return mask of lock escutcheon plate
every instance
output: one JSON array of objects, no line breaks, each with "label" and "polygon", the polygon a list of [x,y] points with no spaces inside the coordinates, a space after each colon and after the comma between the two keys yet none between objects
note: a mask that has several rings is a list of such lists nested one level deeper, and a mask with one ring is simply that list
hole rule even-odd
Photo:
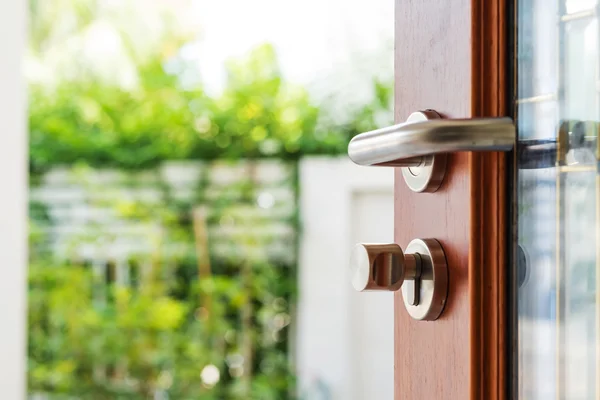
[{"label": "lock escutcheon plate", "polygon": [[[418,254],[421,259],[421,271],[419,284],[406,280],[401,288],[404,303],[407,310],[411,317],[418,320],[436,320],[442,313],[446,304],[448,289],[448,268],[444,252],[440,243],[434,239],[414,239],[405,250],[405,254]],[[414,290],[419,290],[419,294],[415,297]],[[418,304],[413,304],[415,298],[418,298]]]}]

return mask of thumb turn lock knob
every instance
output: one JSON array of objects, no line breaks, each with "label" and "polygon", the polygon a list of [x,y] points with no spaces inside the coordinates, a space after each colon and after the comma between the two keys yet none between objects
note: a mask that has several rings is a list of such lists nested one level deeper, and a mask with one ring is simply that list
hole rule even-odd
[{"label": "thumb turn lock knob", "polygon": [[441,245],[436,239],[415,239],[407,247],[405,252],[396,244],[357,244],[353,256],[352,265],[354,270],[352,284],[357,291],[395,291],[401,289],[404,303],[411,317],[418,320],[435,320],[441,315],[446,303],[448,288],[448,271],[445,255]]}]

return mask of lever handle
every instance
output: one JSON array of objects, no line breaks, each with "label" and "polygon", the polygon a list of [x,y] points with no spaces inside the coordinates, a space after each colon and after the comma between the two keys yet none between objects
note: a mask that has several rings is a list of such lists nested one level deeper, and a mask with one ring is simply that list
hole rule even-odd
[{"label": "lever handle", "polygon": [[[414,113],[403,123],[357,135],[351,141],[348,147],[348,155],[357,164],[365,166],[380,166],[403,167],[403,173],[408,184],[415,191],[435,191],[441,182],[445,171],[445,153],[456,151],[507,151],[512,149],[516,140],[516,132],[511,118],[442,119],[433,109]],[[578,162],[591,163],[590,158],[600,157],[600,146],[597,133],[600,125],[598,121],[562,120],[555,138],[520,140],[517,149],[518,169],[552,168],[564,164],[566,153],[574,149],[588,149],[592,156]],[[425,178],[429,168],[432,172],[428,182]],[[582,155],[575,155],[581,159]]]},{"label": "lever handle", "polygon": [[351,141],[348,148],[348,155],[357,164],[367,166],[377,165],[406,167],[418,164],[418,159],[422,156],[460,151],[508,151],[513,148],[516,137],[515,125],[509,117],[466,119],[442,119],[434,110],[413,113],[406,122],[388,127],[360,134],[354,137]]},{"label": "lever handle", "polygon": [[404,123],[356,135],[348,145],[348,154],[351,160],[360,165],[369,166],[383,166],[402,167],[405,180],[411,189],[416,192],[435,192],[442,183],[446,167],[446,153],[458,151],[509,151],[514,147],[516,136],[515,126],[510,118],[443,119],[433,109],[414,113]]},{"label": "lever handle", "polygon": [[415,239],[408,246],[405,254],[397,244],[356,244],[352,261],[353,272],[352,283],[356,291],[396,291],[402,288],[402,295],[409,314],[415,319],[424,320],[436,320],[443,310],[447,298],[448,282],[448,274],[445,256],[440,243],[434,239]]}]

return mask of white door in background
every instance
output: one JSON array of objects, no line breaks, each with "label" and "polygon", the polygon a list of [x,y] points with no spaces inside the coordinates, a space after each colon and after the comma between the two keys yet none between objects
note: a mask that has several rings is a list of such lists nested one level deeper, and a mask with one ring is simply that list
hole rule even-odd
[{"label": "white door in background", "polygon": [[393,336],[393,294],[377,292],[356,293],[351,287],[349,259],[355,243],[368,241],[393,243],[393,233],[393,169],[357,167],[346,158],[308,157],[300,163],[301,240],[299,270],[299,294],[295,352],[299,389],[303,400],[382,400],[393,399]]}]

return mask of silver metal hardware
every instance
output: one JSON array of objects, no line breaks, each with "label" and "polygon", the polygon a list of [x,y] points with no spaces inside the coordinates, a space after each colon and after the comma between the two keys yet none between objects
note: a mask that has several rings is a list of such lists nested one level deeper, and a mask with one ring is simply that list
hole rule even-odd
[{"label": "silver metal hardware", "polygon": [[415,320],[435,320],[440,316],[446,303],[448,288],[448,270],[445,255],[442,247],[436,239],[414,239],[406,249],[406,253],[396,244],[357,244],[355,250],[352,263],[354,271],[352,283],[356,291],[395,291],[401,289],[404,303],[408,312]]},{"label": "silver metal hardware", "polygon": [[[597,133],[600,126],[599,121],[563,120],[559,125],[555,138],[522,140],[518,141],[516,150],[517,158],[517,168],[522,169],[535,169],[561,167],[570,164],[595,164],[600,156],[598,137]],[[567,161],[567,154],[570,154],[570,162]]]},{"label": "silver metal hardware", "polygon": [[432,110],[414,112],[404,123],[360,134],[353,138],[348,147],[348,156],[357,164],[367,166],[384,166],[401,167],[404,178],[411,190],[418,192],[435,192],[442,183],[446,168],[446,153],[458,151],[508,151],[514,147],[516,136],[515,126],[510,118],[442,119],[439,114]]}]

